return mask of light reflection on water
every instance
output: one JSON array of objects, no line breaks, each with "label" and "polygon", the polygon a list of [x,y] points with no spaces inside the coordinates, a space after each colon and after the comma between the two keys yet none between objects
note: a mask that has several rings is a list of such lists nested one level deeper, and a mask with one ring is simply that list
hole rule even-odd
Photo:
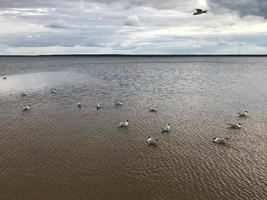
[{"label": "light reflection on water", "polygon": [[86,75],[84,74],[72,72],[66,72],[62,71],[60,72],[50,72],[34,73],[24,74],[14,75],[8,76],[6,80],[1,80],[0,89],[0,93],[1,95],[6,94],[11,94],[28,91],[34,92],[39,90],[43,90],[48,88],[52,88],[59,87],[65,85],[81,84],[89,81],[91,77],[87,74]]}]

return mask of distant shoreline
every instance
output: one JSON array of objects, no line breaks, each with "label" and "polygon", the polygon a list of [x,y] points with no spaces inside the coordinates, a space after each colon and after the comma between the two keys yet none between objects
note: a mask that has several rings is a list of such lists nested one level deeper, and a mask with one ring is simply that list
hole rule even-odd
[{"label": "distant shoreline", "polygon": [[168,55],[162,54],[155,55],[155,54],[148,55],[136,54],[53,54],[49,55],[0,55],[0,57],[66,57],[70,56],[77,57],[267,57],[267,54],[209,54],[211,55],[205,54],[194,54],[190,55],[186,54]]}]

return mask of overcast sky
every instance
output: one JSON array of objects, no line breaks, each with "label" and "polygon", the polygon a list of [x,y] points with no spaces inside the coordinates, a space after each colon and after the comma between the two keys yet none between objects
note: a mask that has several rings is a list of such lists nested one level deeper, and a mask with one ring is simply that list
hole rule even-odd
[{"label": "overcast sky", "polygon": [[[58,54],[77,53],[82,54],[86,53],[101,54],[187,54],[267,54],[267,0],[148,0],[48,0],[0,0],[0,54]],[[208,13],[196,16],[192,15],[195,8],[208,9]]]}]

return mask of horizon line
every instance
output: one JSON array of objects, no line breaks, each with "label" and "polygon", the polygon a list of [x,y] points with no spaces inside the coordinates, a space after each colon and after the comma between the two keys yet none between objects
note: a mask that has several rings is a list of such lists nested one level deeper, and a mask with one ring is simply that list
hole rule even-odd
[{"label": "horizon line", "polygon": [[266,54],[32,54],[20,54],[14,55],[16,54],[10,55],[0,55],[0,57],[36,57],[55,56],[125,56],[148,57],[154,57],[158,56],[167,57],[191,57],[204,56],[202,57],[208,56],[212,57],[212,56],[216,57],[217,56],[227,56],[232,57],[230,56],[237,57],[242,57],[246,56],[257,57],[263,57],[267,56],[267,52]]}]

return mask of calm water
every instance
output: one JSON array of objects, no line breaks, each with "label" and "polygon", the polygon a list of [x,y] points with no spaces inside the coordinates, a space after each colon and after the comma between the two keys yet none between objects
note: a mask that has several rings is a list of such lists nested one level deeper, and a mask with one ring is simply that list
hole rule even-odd
[{"label": "calm water", "polygon": [[[7,81],[0,78],[0,200],[42,200],[46,199],[67,200],[85,199],[114,200],[126,199],[135,200],[211,200],[215,199],[226,200],[260,200],[267,199],[267,175],[266,171],[267,145],[267,57],[235,57],[74,57],[8,58],[0,57],[0,74],[8,76]],[[213,144],[212,138],[216,136],[230,136],[229,142],[226,146]],[[160,138],[158,148],[146,145],[146,138],[150,135]],[[241,130],[229,130],[226,124],[240,122],[244,125]],[[118,129],[118,123],[127,119],[130,121],[130,129]],[[237,112],[248,110],[251,115],[246,119],[238,119]],[[160,133],[161,127],[168,122],[172,127],[171,133]],[[21,107],[29,103],[33,106],[30,112],[22,113]],[[159,113],[148,113],[148,107],[159,106]],[[121,100],[126,104],[121,107],[115,107],[112,103],[116,100]],[[20,92],[30,91],[30,97],[21,97]],[[95,104],[103,103],[102,109],[96,111]],[[57,88],[57,94],[50,94],[50,88]],[[82,102],[83,108],[77,108],[77,102]]]}]

